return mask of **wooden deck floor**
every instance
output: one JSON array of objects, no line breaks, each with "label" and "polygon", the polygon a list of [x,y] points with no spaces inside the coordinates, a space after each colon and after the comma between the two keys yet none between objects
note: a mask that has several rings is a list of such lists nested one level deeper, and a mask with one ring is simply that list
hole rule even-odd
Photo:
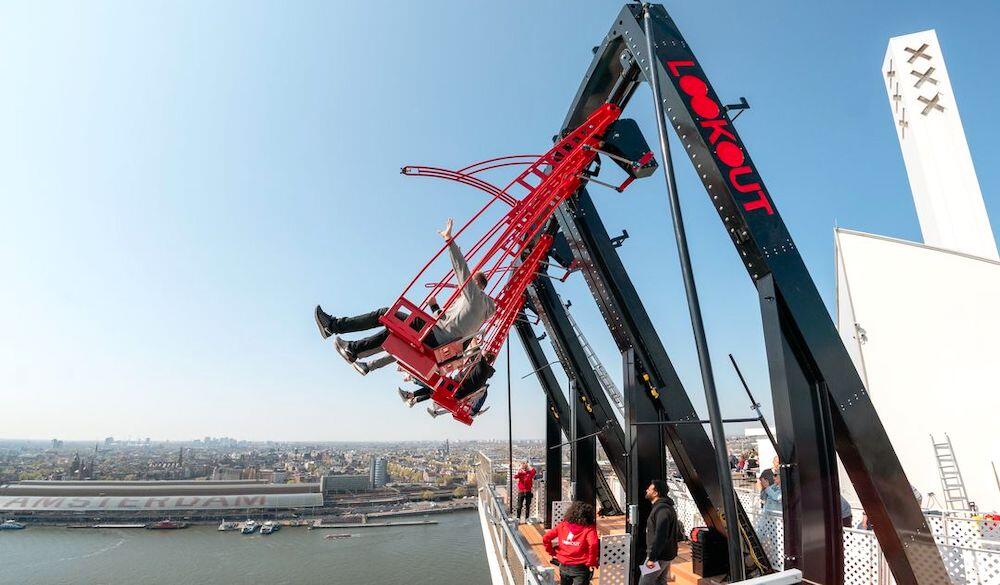
[{"label": "wooden deck floor", "polygon": [[[689,544],[686,542],[679,545],[678,556],[671,564],[671,573],[676,577],[670,582],[682,585],[697,585],[698,578],[691,569],[690,549]],[[532,549],[543,567],[551,567],[550,557],[545,550],[541,540],[543,530],[539,524],[522,524],[519,528],[521,533],[531,545]],[[625,533],[625,520],[623,515],[614,517],[603,517],[598,519],[598,531],[601,536]],[[598,568],[591,583],[595,585],[600,585],[600,568]]]}]

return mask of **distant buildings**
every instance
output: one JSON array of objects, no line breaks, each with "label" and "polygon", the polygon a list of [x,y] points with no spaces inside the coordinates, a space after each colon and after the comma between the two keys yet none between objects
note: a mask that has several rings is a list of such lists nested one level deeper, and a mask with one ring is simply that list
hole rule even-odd
[{"label": "distant buildings", "polygon": [[373,457],[371,461],[369,478],[372,489],[377,489],[385,486],[388,481],[388,474],[387,459],[382,457]]},{"label": "distant buildings", "polygon": [[361,474],[345,474],[341,475],[325,475],[321,477],[320,488],[322,493],[366,492],[371,490],[371,480],[369,475]]}]

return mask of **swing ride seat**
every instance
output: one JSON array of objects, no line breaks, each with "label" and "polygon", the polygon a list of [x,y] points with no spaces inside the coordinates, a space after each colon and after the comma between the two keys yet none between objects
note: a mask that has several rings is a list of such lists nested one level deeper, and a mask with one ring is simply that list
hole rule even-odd
[{"label": "swing ride seat", "polygon": [[[543,264],[553,240],[552,234],[542,232],[557,208],[594,176],[587,170],[597,158],[609,127],[618,119],[621,111],[615,104],[606,103],[594,111],[582,125],[567,133],[544,155],[527,160],[525,155],[492,159],[454,171],[429,167],[403,167],[403,174],[451,179],[478,188],[491,196],[491,200],[453,235],[457,238],[497,201],[511,207],[464,255],[469,275],[483,273],[493,288],[482,292],[494,299],[496,310],[482,325],[478,333],[480,351],[475,358],[463,359],[466,339],[454,340],[432,348],[426,342],[429,333],[468,286],[474,286],[471,276],[458,280],[453,269],[445,277],[429,286],[432,290],[419,302],[406,296],[430,267],[448,248],[451,240],[426,264],[381,319],[389,334],[382,348],[394,357],[401,368],[432,389],[432,399],[462,423],[472,425],[471,404],[453,397],[474,364],[471,360],[488,359],[492,362],[505,341],[518,312],[525,302],[525,291]],[[475,176],[479,172],[501,167],[523,164],[528,166],[502,190]],[[426,310],[437,293],[454,288],[453,292],[436,317]],[[649,165],[653,157],[649,154],[629,166],[635,170]]]}]

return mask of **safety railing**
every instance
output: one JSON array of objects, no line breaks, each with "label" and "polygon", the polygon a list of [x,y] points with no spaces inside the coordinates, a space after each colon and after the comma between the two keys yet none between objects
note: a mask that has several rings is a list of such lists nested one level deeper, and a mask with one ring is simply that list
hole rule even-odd
[{"label": "safety railing", "polygon": [[516,522],[508,513],[507,504],[497,492],[494,480],[493,462],[481,452],[476,455],[475,466],[479,503],[482,508],[485,521],[488,525],[486,532],[490,536],[486,546],[493,548],[491,552],[500,565],[500,574],[504,585],[555,585],[555,571],[549,567],[542,567],[525,539],[518,531]]},{"label": "safety railing", "polygon": [[[997,532],[992,520],[974,516],[931,513],[926,515],[952,584],[1000,585],[1000,550],[993,550]],[[889,585],[894,583],[884,556],[873,531],[849,528],[844,528],[845,585]],[[754,490],[736,488],[736,494],[754,525],[761,543],[773,567],[779,570],[784,568],[783,518],[780,512],[762,511],[758,493]],[[703,521],[692,498],[683,483],[670,481],[669,485],[679,518],[686,532]]]}]

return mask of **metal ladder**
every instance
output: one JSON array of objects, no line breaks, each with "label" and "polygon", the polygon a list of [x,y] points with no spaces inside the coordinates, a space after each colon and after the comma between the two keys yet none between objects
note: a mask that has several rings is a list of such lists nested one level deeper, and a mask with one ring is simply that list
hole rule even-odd
[{"label": "metal ladder", "polygon": [[937,461],[945,505],[950,510],[970,510],[970,505],[966,490],[950,438],[945,432],[945,442],[936,443],[932,434],[931,439]]},{"label": "metal ladder", "polygon": [[624,402],[622,393],[610,376],[579,327],[569,310],[572,304],[569,300],[563,304],[567,310],[566,314],[569,321],[575,334],[578,338],[587,358],[588,362],[594,371],[598,379],[606,394],[611,400],[621,415],[624,415]]}]

